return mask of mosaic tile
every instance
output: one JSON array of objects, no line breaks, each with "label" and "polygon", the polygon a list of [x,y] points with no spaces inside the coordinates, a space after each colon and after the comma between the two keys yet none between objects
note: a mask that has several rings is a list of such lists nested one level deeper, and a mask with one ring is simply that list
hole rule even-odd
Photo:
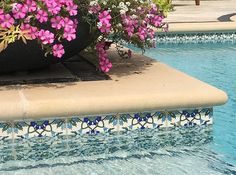
[{"label": "mosaic tile", "polygon": [[209,32],[211,33],[174,33],[162,34],[158,34],[156,38],[156,42],[159,44],[167,44],[188,43],[221,43],[230,42],[235,43],[236,41],[236,32],[231,32],[225,33],[219,32],[215,33]]},{"label": "mosaic tile", "polygon": [[163,123],[159,121],[156,115],[156,113],[146,112],[142,113],[126,114],[120,114],[119,119],[119,126],[120,124],[119,130],[121,131],[125,131],[139,129],[154,128],[158,128],[164,125],[163,124]]},{"label": "mosaic tile", "polygon": [[16,131],[13,127],[13,123],[9,121],[10,122],[6,122],[0,123],[0,140],[9,139],[13,138],[12,137],[14,132],[16,132]]},{"label": "mosaic tile", "polygon": [[100,116],[86,116],[81,118],[77,124],[78,126],[76,133],[83,134],[95,134],[107,132],[117,131],[118,129],[117,124],[118,126],[117,117],[116,115],[102,115]]},{"label": "mosaic tile", "polygon": [[211,118],[213,114],[212,113],[212,109],[206,109],[198,110],[200,109],[196,109],[194,110],[186,110],[180,111],[178,115],[176,115],[176,118],[175,118],[173,123],[171,124],[174,126],[182,126],[189,127],[197,125],[201,125],[212,124],[212,120]]},{"label": "mosaic tile", "polygon": [[179,113],[178,111],[162,111],[160,112],[156,112],[155,114],[160,123],[164,126],[162,127],[169,127],[173,126],[173,124]]},{"label": "mosaic tile", "polygon": [[51,137],[57,134],[57,129],[55,126],[55,124],[53,124],[54,120],[41,120],[37,121],[20,121],[14,122],[14,126],[15,134],[14,133],[15,138],[23,138],[40,137],[47,137],[45,136]]},{"label": "mosaic tile", "polygon": [[[90,135],[102,133],[110,133],[120,131],[127,131],[149,129],[156,129],[168,127],[189,127],[197,125],[205,125],[212,124],[213,108],[207,108],[205,109],[177,110],[173,111],[166,111],[168,110],[160,111],[143,112],[135,113],[125,113],[105,115],[85,116],[74,116],[51,119],[44,119],[36,121],[32,120],[14,121],[0,122],[0,141],[12,139],[20,139],[25,140],[23,144],[29,145],[30,144],[34,144],[34,142],[28,143],[27,142],[30,138],[44,138],[47,137],[51,139],[51,143],[52,145],[57,142],[58,137],[70,136],[74,136],[83,134],[88,134]],[[39,140],[36,142],[40,142],[40,139]]]}]

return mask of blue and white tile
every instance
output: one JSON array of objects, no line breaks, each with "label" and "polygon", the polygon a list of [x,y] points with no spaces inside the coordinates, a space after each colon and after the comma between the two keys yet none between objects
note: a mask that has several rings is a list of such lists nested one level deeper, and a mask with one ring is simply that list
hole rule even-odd
[{"label": "blue and white tile", "polygon": [[117,131],[118,129],[117,115],[99,115],[95,116],[86,116],[82,117],[78,123],[77,134],[92,134],[107,133]]},{"label": "blue and white tile", "polygon": [[16,131],[14,128],[13,123],[10,121],[6,121],[8,122],[0,122],[0,140],[8,139],[12,139],[13,136]]},{"label": "blue and white tile", "polygon": [[158,117],[157,117],[155,112],[144,112],[142,113],[122,114],[119,115],[119,131],[126,131],[138,129],[157,128],[162,127],[163,124],[162,124],[161,120],[158,120]]}]

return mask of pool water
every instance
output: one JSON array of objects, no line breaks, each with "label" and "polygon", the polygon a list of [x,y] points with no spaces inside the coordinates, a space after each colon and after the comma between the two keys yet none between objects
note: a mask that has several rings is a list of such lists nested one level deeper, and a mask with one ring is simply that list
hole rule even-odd
[{"label": "pool water", "polygon": [[229,97],[229,101],[226,105],[214,108],[214,114],[213,141],[211,147],[212,151],[223,155],[226,162],[236,165],[236,43],[202,43],[200,44],[169,44],[167,45],[163,44],[158,46],[158,48],[149,50],[146,53],[147,56],[154,58],[169,65],[190,75],[210,84],[223,90],[227,93]]},{"label": "pool water", "polygon": [[[141,131],[137,131],[122,133],[76,136],[64,138],[44,138],[32,140],[30,143],[26,142],[16,141],[14,146],[17,153],[12,152],[12,148],[4,144],[4,151],[0,151],[0,174],[6,175],[10,174],[29,175],[27,174],[42,175],[54,174],[61,175],[127,175],[165,175],[170,174],[181,175],[185,174],[194,175],[205,174],[220,175],[227,174],[236,175],[236,70],[236,44],[230,43],[216,44],[177,44],[159,45],[158,48],[147,51],[146,55],[159,60],[227,92],[229,96],[229,102],[225,105],[220,107],[216,107],[214,113],[214,126],[174,129],[165,129],[158,131],[153,129]],[[20,153],[24,153],[22,157]]]}]

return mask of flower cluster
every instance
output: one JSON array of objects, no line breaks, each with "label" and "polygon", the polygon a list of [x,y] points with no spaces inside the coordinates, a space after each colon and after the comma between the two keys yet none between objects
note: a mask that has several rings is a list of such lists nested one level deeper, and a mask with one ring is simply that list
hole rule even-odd
[{"label": "flower cluster", "polygon": [[99,63],[100,69],[104,72],[108,72],[112,67],[112,65],[109,59],[108,60],[108,55],[106,50],[109,48],[110,44],[109,42],[105,42],[101,41],[103,42],[98,42],[96,45],[96,49],[98,53],[99,59]]},{"label": "flower cluster", "polygon": [[[165,29],[163,21],[164,15],[158,5],[154,3],[149,0],[130,0],[123,2],[122,0],[112,1],[113,3],[109,3],[109,0],[94,0],[89,3],[89,9],[88,18],[97,19],[97,28],[101,31],[101,36],[98,44],[96,47],[99,56],[100,66],[101,70],[108,70],[110,66],[111,64],[108,60],[108,58],[105,50],[100,48],[104,48],[104,44],[107,41],[111,41],[117,43],[127,42],[133,44],[138,47],[143,49],[151,47],[155,47],[155,29],[160,28]],[[102,58],[106,58],[106,62],[109,66],[104,68],[103,66],[105,62],[101,62]],[[131,55],[130,50],[125,55],[125,57],[129,57]],[[120,56],[124,56],[123,52],[121,52]]]},{"label": "flower cluster", "polygon": [[[155,32],[154,28],[163,28],[163,22],[164,16],[159,6],[151,1],[153,0],[128,0],[124,2],[121,0],[112,1],[112,0],[32,0],[9,0],[7,1],[0,2],[0,29],[8,30],[12,30],[13,27],[19,29],[28,37],[25,38],[32,40],[37,40],[42,46],[46,53],[49,53],[58,58],[62,58],[65,53],[63,45],[65,43],[77,39],[78,23],[79,23],[78,19],[81,19],[90,24],[91,35],[96,35],[94,43],[90,44],[96,49],[99,59],[99,66],[102,71],[107,72],[111,69],[112,65],[108,58],[108,55],[106,51],[109,48],[111,41],[119,44],[124,41],[133,44],[138,47],[143,49],[155,46]],[[77,17],[82,14],[82,18]],[[127,54],[131,55],[130,50]],[[4,40],[4,38],[0,38],[0,40]]]},{"label": "flower cluster", "polygon": [[[42,0],[38,1],[32,0],[22,0],[20,1],[10,1],[6,2],[2,8],[0,5],[0,26],[4,29],[9,29],[13,26],[20,26],[21,31],[25,33],[30,39],[37,40],[41,43],[43,48],[50,52],[56,57],[61,58],[65,52],[63,46],[60,42],[62,37],[67,41],[71,41],[76,39],[76,31],[78,22],[76,16],[78,12],[78,5],[72,0]],[[46,30],[43,27],[44,24],[50,24],[50,28]]]}]

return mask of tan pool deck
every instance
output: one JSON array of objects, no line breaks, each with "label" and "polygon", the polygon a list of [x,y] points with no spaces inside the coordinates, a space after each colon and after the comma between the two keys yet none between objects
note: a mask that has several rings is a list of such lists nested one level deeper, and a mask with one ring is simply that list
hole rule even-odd
[{"label": "tan pool deck", "polygon": [[[109,74],[111,80],[68,83],[57,83],[51,84],[3,86],[0,87],[0,120],[25,119],[60,117],[64,117],[76,115],[84,115],[103,114],[123,112],[136,112],[156,110],[170,110],[192,108],[212,107],[226,103],[228,98],[226,93],[210,85],[189,76],[166,65],[141,55],[135,54],[133,58],[123,62],[117,55],[115,50],[110,50],[110,56],[113,61],[114,67]],[[236,0],[201,1],[201,6],[195,6],[194,1],[173,1],[175,6],[175,11],[171,12],[169,16],[166,20],[170,26],[170,32],[176,32],[207,31],[230,30],[236,31],[236,20],[234,15],[229,22],[220,22],[219,17],[233,13],[236,13]]]},{"label": "tan pool deck", "polygon": [[[200,6],[195,6],[195,1],[191,0],[173,0],[174,7],[174,11],[170,12],[166,20],[165,21],[169,23],[169,32],[182,32],[205,31],[224,31],[228,30],[232,31],[236,31],[236,22],[235,18],[236,12],[236,0],[201,0]],[[226,16],[232,16],[231,19]]]},{"label": "tan pool deck", "polygon": [[227,95],[222,91],[198,80],[176,70],[164,64],[138,54],[129,60],[122,63],[114,50],[109,52],[115,66],[109,74],[112,80],[69,83],[63,83],[43,85],[10,86],[4,87],[0,87],[0,120],[36,118],[65,117],[67,116],[80,115],[105,114],[123,112],[136,112],[158,110],[196,108],[210,107],[223,104],[227,101]]}]

